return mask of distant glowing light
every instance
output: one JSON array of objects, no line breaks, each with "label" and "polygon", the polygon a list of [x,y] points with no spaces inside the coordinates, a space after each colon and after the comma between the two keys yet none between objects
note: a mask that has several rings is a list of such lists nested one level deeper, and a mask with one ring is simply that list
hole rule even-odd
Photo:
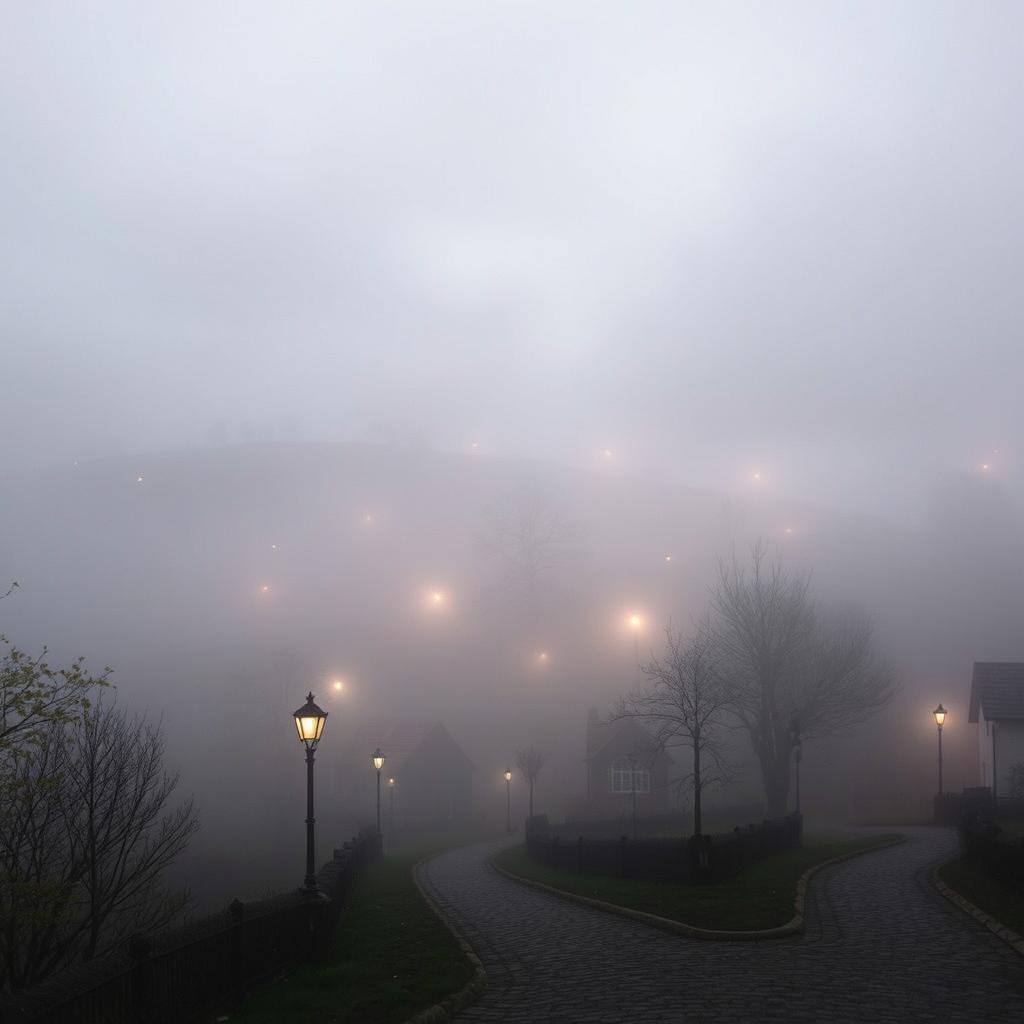
[{"label": "distant glowing light", "polygon": [[672,561],[672,554],[667,554],[664,559],[666,563],[671,563]]},{"label": "distant glowing light", "polygon": [[759,471],[755,471],[752,475],[752,479],[755,481],[759,481],[762,479],[762,475]]},{"label": "distant glowing light", "polygon": [[260,589],[262,593],[269,593],[270,589],[269,585],[263,584]]},{"label": "distant glowing light", "polygon": [[991,468],[989,463],[983,463],[981,466],[982,471],[988,472]]},{"label": "distant glowing light", "polygon": [[332,685],[334,691],[339,693],[343,691],[345,687],[344,681],[339,679],[335,679]]},{"label": "distant glowing light", "polygon": [[365,525],[371,525],[375,522],[372,513],[366,512],[363,517],[363,521]]},{"label": "distant glowing light", "polygon": [[425,597],[425,603],[428,608],[432,610],[439,611],[445,607],[448,601],[448,595],[444,590],[438,589],[434,589],[426,592]]},{"label": "distant glowing light", "polygon": [[272,543],[271,545],[271,549],[273,550],[277,550],[277,546],[278,547],[276,543]]},{"label": "distant glowing light", "polygon": [[475,451],[479,449],[479,442],[474,440],[471,444],[471,449]]},{"label": "distant glowing light", "polygon": [[631,613],[628,618],[628,624],[630,629],[634,631],[640,630],[643,626],[643,617],[636,613]]},{"label": "distant glowing light", "polygon": [[547,651],[540,651],[537,655],[537,659],[538,663],[543,664],[548,663],[549,659],[549,655]]},{"label": "distant glowing light", "polygon": [[614,455],[613,449],[607,448],[603,450],[603,456],[607,459],[611,459]]},{"label": "distant glowing light", "polygon": [[789,526],[788,525],[785,529],[785,533],[788,535],[793,535],[794,531],[793,527]]},{"label": "distant glowing light", "polygon": [[143,476],[138,474],[136,483],[142,483],[143,481]]}]

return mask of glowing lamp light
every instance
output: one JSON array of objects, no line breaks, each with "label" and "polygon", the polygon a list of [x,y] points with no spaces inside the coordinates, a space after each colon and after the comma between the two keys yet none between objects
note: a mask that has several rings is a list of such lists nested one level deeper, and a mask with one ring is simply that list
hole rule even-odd
[{"label": "glowing lamp light", "polygon": [[262,594],[263,593],[269,593],[270,589],[269,585],[263,584],[260,589]]},{"label": "glowing lamp light", "polygon": [[665,556],[665,559],[664,559],[666,563],[671,563],[672,561],[672,555],[670,554]]},{"label": "glowing lamp light", "polygon": [[394,787],[396,781],[394,777],[389,777],[388,782],[389,787]]},{"label": "glowing lamp light", "polygon": [[549,655],[547,651],[540,651],[537,655],[537,659],[538,663],[542,664],[546,664],[549,660]]},{"label": "glowing lamp light", "polygon": [[638,614],[634,613],[629,616],[628,623],[630,629],[636,631],[642,628],[643,624],[643,618]]},{"label": "glowing lamp light", "polygon": [[987,472],[990,470],[990,464],[988,463],[983,463],[981,466],[982,471]]},{"label": "glowing lamp light", "polygon": [[512,774],[511,769],[506,769],[504,773],[504,778],[507,783],[511,782]]},{"label": "glowing lamp light", "polygon": [[320,740],[328,713],[324,711],[315,704],[312,692],[308,692],[305,704],[294,712],[293,716],[299,738],[310,752],[314,750]]},{"label": "glowing lamp light", "polygon": [[474,440],[471,444],[471,449],[475,451],[479,449],[479,442],[475,441]]},{"label": "glowing lamp light", "polygon": [[374,767],[379,774],[385,764],[386,758],[379,747],[378,747],[373,754],[372,761]]},{"label": "glowing lamp light", "polygon": [[937,726],[941,729],[944,723],[947,713],[941,702],[933,712]]},{"label": "glowing lamp light", "polygon": [[752,475],[752,479],[755,481],[759,481],[763,478],[759,471],[755,471]]},{"label": "glowing lamp light", "polygon": [[332,685],[335,692],[339,692],[343,691],[344,687],[344,682],[341,680],[335,680]]},{"label": "glowing lamp light", "polygon": [[614,454],[612,449],[608,448],[603,450],[603,456],[608,459],[612,458]]},{"label": "glowing lamp light", "polygon": [[143,481],[143,477],[144,476],[141,475],[137,476],[137,483],[142,483]]}]

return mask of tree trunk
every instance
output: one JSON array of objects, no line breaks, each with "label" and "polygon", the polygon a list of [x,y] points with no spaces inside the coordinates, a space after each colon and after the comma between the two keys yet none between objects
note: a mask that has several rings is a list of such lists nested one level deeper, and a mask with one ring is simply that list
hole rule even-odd
[{"label": "tree trunk", "polygon": [[702,792],[700,746],[699,739],[695,739],[693,746],[693,788],[694,794],[693,821],[694,835],[702,835]]},{"label": "tree trunk", "polygon": [[766,816],[770,818],[782,817],[788,813],[788,803],[790,783],[790,749],[784,748],[772,755],[771,751],[763,749],[758,751],[763,775],[766,805]]}]

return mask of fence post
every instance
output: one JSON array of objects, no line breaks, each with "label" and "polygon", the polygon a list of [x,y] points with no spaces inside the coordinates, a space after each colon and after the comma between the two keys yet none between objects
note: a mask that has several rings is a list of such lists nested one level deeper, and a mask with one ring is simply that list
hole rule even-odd
[{"label": "fence post", "polygon": [[131,993],[131,1016],[135,1024],[150,1024],[151,1020],[148,964],[151,951],[151,942],[145,935],[135,934],[128,939],[128,952],[132,960],[130,989]]},{"label": "fence post", "polygon": [[621,835],[619,845],[619,869],[621,877],[626,877],[627,844],[628,840],[626,835]]}]

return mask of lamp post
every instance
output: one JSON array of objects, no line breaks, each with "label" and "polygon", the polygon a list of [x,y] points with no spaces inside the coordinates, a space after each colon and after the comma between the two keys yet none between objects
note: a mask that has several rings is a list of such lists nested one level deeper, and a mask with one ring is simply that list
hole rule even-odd
[{"label": "lamp post", "polygon": [[512,831],[511,820],[510,785],[512,777],[512,773],[510,769],[506,769],[504,773],[504,778],[506,782],[507,810],[507,819],[506,823],[507,833],[511,834]]},{"label": "lamp post", "polygon": [[315,704],[312,693],[309,691],[305,704],[293,713],[298,735],[306,750],[307,776],[307,812],[306,873],[303,887],[307,894],[314,894],[318,892],[315,874],[315,828],[314,805],[314,753],[322,734],[327,714]]},{"label": "lamp post", "polygon": [[945,718],[947,713],[941,703],[933,712],[937,726],[938,738],[938,793],[941,798],[943,792],[943,773],[942,750],[942,731]]},{"label": "lamp post", "polygon": [[376,770],[376,822],[378,837],[381,837],[380,793],[381,773],[386,759],[379,746],[373,754],[372,761],[373,765]]},{"label": "lamp post", "polygon": [[388,781],[389,793],[389,833],[393,838],[394,832],[394,801],[395,783],[396,781],[394,777],[389,777]]},{"label": "lamp post", "polygon": [[637,794],[636,779],[637,769],[637,765],[635,757],[631,755],[628,759],[630,765],[631,789],[632,811],[632,837],[635,842],[637,833],[637,806],[636,802]]}]

